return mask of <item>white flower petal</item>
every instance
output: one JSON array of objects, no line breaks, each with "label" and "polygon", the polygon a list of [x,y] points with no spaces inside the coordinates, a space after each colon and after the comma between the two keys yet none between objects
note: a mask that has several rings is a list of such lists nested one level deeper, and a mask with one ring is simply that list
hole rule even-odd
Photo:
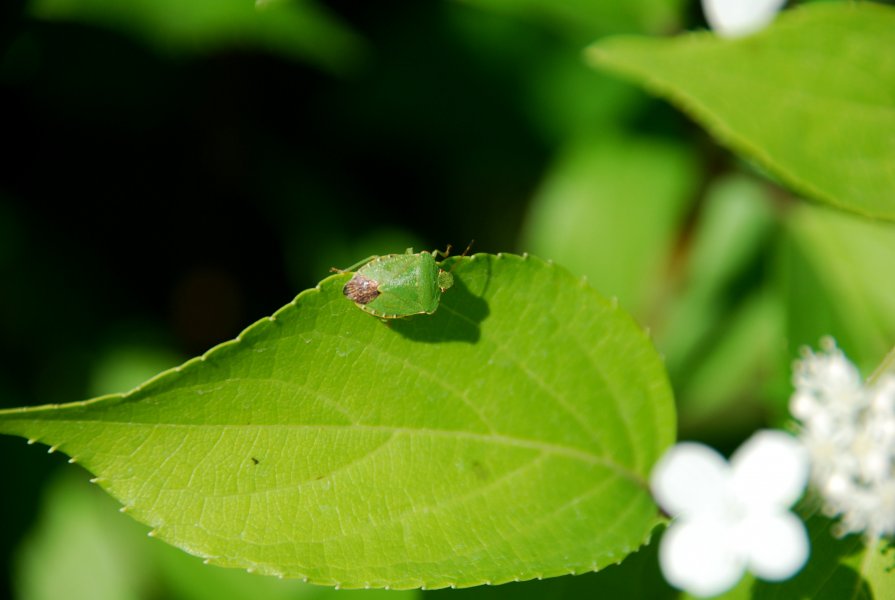
[{"label": "white flower petal", "polygon": [[756,433],[735,452],[731,459],[732,479],[731,478],[732,491],[741,505],[754,508],[771,507],[787,508],[800,497],[807,483],[810,472],[810,463],[807,453],[797,439],[781,431],[771,430],[764,430]]},{"label": "white flower petal", "polygon": [[703,0],[702,5],[707,20],[714,31],[723,36],[734,37],[750,34],[761,29],[771,22],[786,0]]},{"label": "white flower petal", "polygon": [[789,511],[773,514],[753,515],[741,522],[740,527],[741,543],[748,556],[748,567],[751,572],[765,580],[778,581],[790,578],[802,568],[807,560],[809,552],[809,542],[806,530],[802,521]]},{"label": "white flower petal", "polygon": [[745,567],[745,556],[737,552],[731,544],[734,537],[727,521],[719,518],[699,518],[691,520],[683,519],[674,522],[662,537],[659,555],[660,566],[667,581],[674,586],[697,596],[711,596],[719,594],[734,586],[743,575]]},{"label": "white flower petal", "polygon": [[725,503],[730,475],[730,470],[725,458],[709,447],[699,443],[685,442],[671,447],[655,466],[651,476],[651,488],[656,501],[665,511],[674,516],[684,514],[722,511]]}]

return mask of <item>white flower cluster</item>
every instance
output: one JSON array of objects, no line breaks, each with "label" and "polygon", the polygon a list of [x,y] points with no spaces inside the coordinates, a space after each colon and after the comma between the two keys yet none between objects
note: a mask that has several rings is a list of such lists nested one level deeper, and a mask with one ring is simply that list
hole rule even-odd
[{"label": "white flower cluster", "polygon": [[874,383],[865,385],[856,368],[830,338],[822,341],[822,352],[816,354],[806,349],[803,359],[795,365],[793,379],[795,390],[790,402],[790,411],[802,424],[801,439],[810,454],[812,463],[812,480],[822,499],[824,514],[841,517],[836,533],[840,535],[862,531],[871,538],[895,533],[895,375],[883,375]]}]

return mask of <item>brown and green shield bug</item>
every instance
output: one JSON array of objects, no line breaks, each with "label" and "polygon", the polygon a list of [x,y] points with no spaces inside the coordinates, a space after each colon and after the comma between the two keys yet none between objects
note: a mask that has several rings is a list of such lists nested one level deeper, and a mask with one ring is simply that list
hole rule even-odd
[{"label": "brown and green shield bug", "polygon": [[445,252],[440,251],[413,253],[412,248],[403,254],[392,254],[370,257],[344,270],[334,269],[339,272],[354,272],[353,278],[343,287],[343,294],[362,310],[382,319],[395,319],[421,314],[433,314],[438,307],[441,295],[453,285],[453,277],[451,273],[440,268],[435,259],[439,255],[445,259],[451,250],[449,245]]}]

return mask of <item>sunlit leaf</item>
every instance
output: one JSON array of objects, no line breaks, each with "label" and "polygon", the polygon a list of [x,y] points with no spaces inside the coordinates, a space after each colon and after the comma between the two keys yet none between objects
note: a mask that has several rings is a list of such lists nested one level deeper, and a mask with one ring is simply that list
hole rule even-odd
[{"label": "sunlit leaf", "polygon": [[895,56],[891,51],[892,33],[895,29],[895,9],[868,2],[856,3],[817,3],[782,13],[772,26],[753,36],[734,40],[719,38],[709,32],[693,33],[670,39],[621,37],[601,41],[588,51],[593,64],[617,71],[681,106],[725,144],[760,163],[802,193],[841,208],[871,216],[895,219],[895,135]]},{"label": "sunlit leaf", "polygon": [[645,484],[652,465],[674,438],[675,417],[664,369],[644,332],[623,312],[561,268],[534,258],[481,255],[447,261],[456,281],[435,314],[384,323],[359,310],[341,294],[349,274],[332,277],[231,341],[127,393],[76,404],[0,411],[0,431],[37,440],[64,451],[97,476],[97,482],[123,503],[128,513],[153,528],[156,536],[216,564],[347,587],[423,587],[463,586],[594,570],[622,559],[647,539],[659,516]]},{"label": "sunlit leaf", "polygon": [[658,555],[658,544],[654,541],[630,555],[620,564],[611,566],[597,573],[589,573],[574,577],[566,577],[507,584],[500,586],[483,586],[459,590],[440,590],[423,592],[426,600],[576,600],[587,598],[601,598],[635,600],[670,600],[678,597],[678,592],[670,587],[659,570]]}]

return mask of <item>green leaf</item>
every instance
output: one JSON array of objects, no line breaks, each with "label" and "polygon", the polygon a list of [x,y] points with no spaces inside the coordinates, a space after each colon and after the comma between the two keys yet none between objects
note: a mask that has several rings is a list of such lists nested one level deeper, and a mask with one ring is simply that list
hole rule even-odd
[{"label": "green leaf", "polygon": [[[151,585],[150,571],[140,550],[148,545],[143,528],[114,511],[113,502],[91,486],[74,469],[56,474],[45,487],[43,500],[36,527],[29,532],[16,552],[15,571],[16,597],[32,600],[136,600],[147,596]],[[96,502],[98,495],[104,502]]]},{"label": "green leaf", "polygon": [[638,316],[652,313],[666,283],[667,258],[675,243],[675,238],[696,187],[697,167],[684,147],[659,140],[627,138],[604,133],[597,139],[581,139],[568,147],[548,174],[529,211],[524,238],[525,246],[538,254],[552,258],[576,273],[584,274],[601,293],[619,298],[622,306]]},{"label": "green leaf", "polygon": [[123,31],[147,42],[165,53],[199,53],[240,45],[264,49],[297,59],[307,60],[334,70],[349,69],[358,58],[359,40],[326,12],[310,0],[275,0],[257,3],[252,0],[130,0],[122,3],[115,0],[34,0],[29,7],[33,15],[41,19],[74,21],[93,24]]},{"label": "green leaf", "polygon": [[[688,237],[689,249],[676,287],[679,291],[664,302],[662,319],[654,328],[658,348],[666,357],[666,364],[676,392],[681,430],[702,423],[716,436],[726,426],[736,428],[740,436],[756,424],[758,397],[780,357],[778,349],[783,327],[783,301],[767,284],[756,287],[756,280],[767,270],[769,242],[777,230],[775,210],[767,185],[741,175],[720,177],[711,183],[704,194],[705,199]],[[736,417],[718,418],[729,410],[738,413]]]},{"label": "green leaf", "polygon": [[560,2],[552,0],[465,0],[470,4],[528,19],[539,24],[545,23],[585,43],[591,41],[595,35],[610,32],[658,32],[678,28],[683,4],[682,0],[631,0],[622,4],[607,0],[567,0]]},{"label": "green leaf", "polygon": [[591,64],[615,70],[679,105],[733,150],[756,160],[803,194],[848,210],[875,217],[895,219],[895,135],[895,60],[891,51],[892,33],[895,29],[895,9],[867,2],[859,3],[818,3],[783,12],[772,26],[751,37],[732,40],[719,38],[706,31],[668,39],[621,37],[601,41],[589,49]]},{"label": "green leaf", "polygon": [[886,549],[887,542],[874,542],[868,547],[860,536],[851,535],[845,538],[835,538],[830,530],[831,520],[815,515],[807,520],[812,555],[803,570],[791,579],[781,583],[775,583],[753,580],[751,599],[760,600],[876,600],[895,597],[895,577],[890,571],[895,562],[895,553]]},{"label": "green leaf", "polygon": [[458,587],[594,570],[622,559],[646,539],[659,518],[645,482],[651,467],[674,438],[675,414],[664,368],[645,334],[624,312],[560,268],[532,257],[478,255],[446,261],[456,280],[434,315],[384,323],[357,309],[340,291],[350,275],[333,276],[236,338],[126,394],[76,404],[0,411],[0,431],[49,444],[78,460],[137,519],[151,526],[156,536],[216,564],[346,587]]},{"label": "green leaf", "polygon": [[146,537],[146,528],[115,510],[115,501],[94,486],[90,486],[80,470],[56,471],[46,487],[36,528],[29,532],[16,554],[15,575],[17,598],[32,600],[151,600],[161,598],[175,598],[179,600],[333,600],[411,600],[421,595],[420,591],[341,590],[274,578],[263,578],[240,571],[204,565],[201,560]]},{"label": "green leaf", "polygon": [[564,577],[515,583],[499,586],[483,586],[461,590],[440,590],[423,592],[425,600],[556,600],[607,599],[642,600],[673,600],[680,594],[670,587],[659,570],[658,555],[659,545],[654,539],[650,544],[630,555],[620,564],[610,566],[597,573],[589,573],[574,577]]},{"label": "green leaf", "polygon": [[826,208],[803,205],[789,212],[786,222],[786,240],[781,249],[781,279],[788,308],[787,336],[792,356],[800,345],[816,346],[822,336],[832,335],[850,358],[869,376],[889,350],[895,337],[895,280],[887,275],[895,261],[895,224],[871,221]]}]

